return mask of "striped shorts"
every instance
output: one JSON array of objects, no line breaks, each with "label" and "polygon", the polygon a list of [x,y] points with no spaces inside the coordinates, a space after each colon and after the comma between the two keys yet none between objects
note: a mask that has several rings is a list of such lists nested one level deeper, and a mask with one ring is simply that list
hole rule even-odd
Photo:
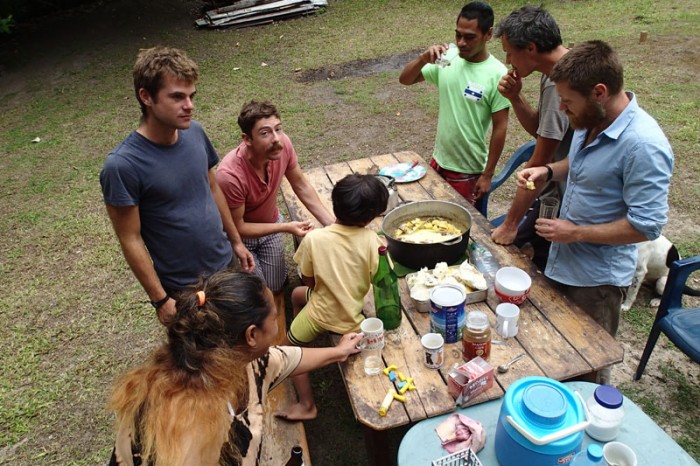
[{"label": "striped shorts", "polygon": [[[274,293],[281,291],[287,278],[287,270],[285,260],[285,251],[283,237],[283,233],[276,233],[271,235],[255,238],[242,238],[243,243],[249,250],[253,256],[255,261],[255,273],[263,279],[270,290]],[[280,214],[276,223],[284,223],[284,217]]]}]

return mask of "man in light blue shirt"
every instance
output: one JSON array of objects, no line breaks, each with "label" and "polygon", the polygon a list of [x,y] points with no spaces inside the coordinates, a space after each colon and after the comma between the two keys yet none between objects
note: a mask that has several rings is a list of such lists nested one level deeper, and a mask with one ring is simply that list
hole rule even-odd
[{"label": "man in light blue shirt", "polygon": [[[540,185],[546,181],[567,179],[567,188],[562,203],[559,219],[537,219],[536,232],[553,243],[545,273],[564,293],[614,336],[618,328],[621,304],[634,274],[637,256],[636,243],[656,239],[667,221],[669,184],[673,167],[673,155],[669,142],[655,120],[639,107],[634,94],[623,91],[623,70],[616,53],[603,41],[590,41],[577,46],[558,61],[549,77],[555,82],[563,110],[575,130],[568,159],[542,167],[529,168],[518,173],[518,185],[524,188],[528,180]],[[608,375],[602,373],[601,383],[607,382]]]}]

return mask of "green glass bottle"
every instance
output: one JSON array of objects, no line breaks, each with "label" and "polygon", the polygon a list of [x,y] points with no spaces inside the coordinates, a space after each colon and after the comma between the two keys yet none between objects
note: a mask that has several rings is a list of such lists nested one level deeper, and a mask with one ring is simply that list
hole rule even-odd
[{"label": "green glass bottle", "polygon": [[379,263],[377,271],[372,282],[373,287],[376,315],[383,322],[385,330],[391,330],[397,328],[401,322],[401,312],[398,282],[398,278],[391,265],[388,259],[386,246],[379,246]]}]

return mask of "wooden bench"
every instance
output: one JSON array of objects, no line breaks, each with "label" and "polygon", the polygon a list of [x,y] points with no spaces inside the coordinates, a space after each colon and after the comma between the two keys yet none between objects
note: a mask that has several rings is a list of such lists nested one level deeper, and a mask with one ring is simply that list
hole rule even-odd
[{"label": "wooden bench", "polygon": [[267,415],[264,419],[262,453],[260,463],[273,466],[282,466],[288,461],[293,445],[299,445],[303,448],[304,465],[310,466],[311,462],[304,425],[301,421],[294,422],[286,421],[276,418],[273,413],[288,405],[297,401],[295,391],[290,378],[271,391],[268,395],[265,408]]},{"label": "wooden bench", "polygon": [[[276,418],[273,414],[277,411],[296,402],[297,398],[291,379],[287,379],[268,394],[265,410],[267,414],[263,428],[263,448],[261,458],[261,464],[278,465],[284,465],[288,461],[293,445],[299,445],[303,448],[304,465],[311,466],[310,455],[303,422],[299,421],[295,422],[287,421]],[[278,311],[278,322],[279,330],[277,338],[278,345],[286,334],[286,315],[284,295],[281,293],[274,296],[276,307]]]}]

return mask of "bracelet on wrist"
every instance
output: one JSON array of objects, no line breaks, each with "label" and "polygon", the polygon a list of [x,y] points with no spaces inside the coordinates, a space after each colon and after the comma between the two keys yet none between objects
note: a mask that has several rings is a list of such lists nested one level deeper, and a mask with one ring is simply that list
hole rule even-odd
[{"label": "bracelet on wrist", "polygon": [[150,301],[150,303],[156,310],[167,302],[171,297],[166,293],[165,297],[163,299],[156,301]]}]

